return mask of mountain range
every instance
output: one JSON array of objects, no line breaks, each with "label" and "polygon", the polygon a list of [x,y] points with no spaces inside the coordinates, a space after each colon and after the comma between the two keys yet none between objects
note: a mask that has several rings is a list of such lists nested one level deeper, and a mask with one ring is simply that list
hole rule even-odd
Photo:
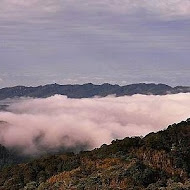
[{"label": "mountain range", "polygon": [[66,85],[52,84],[41,86],[33,87],[19,86],[4,88],[0,89],[0,100],[2,100],[8,98],[23,97],[27,97],[42,98],[51,96],[56,94],[65,95],[70,98],[88,98],[96,96],[104,97],[110,95],[122,96],[127,95],[141,94],[150,95],[150,94],[155,95],[161,95],[181,93],[186,93],[190,92],[190,87],[184,86],[179,86],[173,87],[163,84],[156,84],[152,83],[148,84],[142,83],[136,84],[132,84],[124,86],[114,85],[106,83],[101,85],[97,85],[90,83],[86,83],[88,84],[78,85]]}]

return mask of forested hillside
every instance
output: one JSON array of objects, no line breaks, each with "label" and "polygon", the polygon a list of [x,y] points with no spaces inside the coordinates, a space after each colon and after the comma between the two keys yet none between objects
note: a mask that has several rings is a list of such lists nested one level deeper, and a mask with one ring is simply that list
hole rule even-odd
[{"label": "forested hillside", "polygon": [[0,173],[0,190],[34,189],[42,190],[49,189],[80,189],[87,189],[92,190],[101,189],[105,190],[110,189],[147,189],[152,190],[161,189],[165,190],[174,189],[190,189],[190,120],[187,120],[180,123],[171,125],[165,130],[155,133],[151,133],[143,138],[139,137],[126,138],[122,140],[115,140],[109,145],[103,145],[99,148],[91,151],[87,151],[76,154],[71,153],[47,156],[37,159],[25,164],[21,164],[4,168]]}]

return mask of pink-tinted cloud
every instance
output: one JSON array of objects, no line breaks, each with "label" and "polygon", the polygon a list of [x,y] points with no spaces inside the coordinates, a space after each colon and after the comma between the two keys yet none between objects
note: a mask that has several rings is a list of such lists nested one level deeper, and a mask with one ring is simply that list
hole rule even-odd
[{"label": "pink-tinted cloud", "polygon": [[23,152],[27,154],[43,152],[43,150],[52,149],[56,150],[62,147],[67,148],[73,148],[79,146],[88,145],[89,150],[90,149],[98,147],[105,143],[109,143],[114,139],[129,136],[145,135],[150,132],[160,130],[165,128],[170,124],[184,120],[186,120],[190,115],[190,93],[186,94],[181,94],[161,96],[153,96],[139,95],[120,97],[112,97],[84,99],[70,99],[64,96],[58,95],[44,99],[30,99],[18,101],[10,105],[7,112],[0,112],[0,120],[8,122],[8,124],[1,124],[0,131],[0,143],[8,147],[17,147],[22,148]]}]

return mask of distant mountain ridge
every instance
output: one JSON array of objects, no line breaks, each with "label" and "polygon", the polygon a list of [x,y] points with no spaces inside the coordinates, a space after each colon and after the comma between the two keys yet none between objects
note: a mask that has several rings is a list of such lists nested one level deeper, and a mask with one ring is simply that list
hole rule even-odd
[{"label": "distant mountain ridge", "polygon": [[148,84],[144,83],[132,84],[123,86],[115,85],[114,85],[107,83],[101,85],[97,85],[90,83],[85,84],[81,85],[75,84],[77,85],[61,85],[54,83],[56,84],[50,84],[42,86],[32,87],[21,86],[9,87],[0,89],[0,100],[7,99],[5,98],[26,97],[43,98],[51,96],[56,94],[65,95],[70,98],[90,98],[96,96],[104,97],[110,95],[122,96],[127,95],[141,94],[150,95],[150,94],[155,95],[177,94],[178,93],[186,93],[190,92],[190,87],[186,86],[179,86],[173,87],[163,84],[158,84],[150,83]]}]

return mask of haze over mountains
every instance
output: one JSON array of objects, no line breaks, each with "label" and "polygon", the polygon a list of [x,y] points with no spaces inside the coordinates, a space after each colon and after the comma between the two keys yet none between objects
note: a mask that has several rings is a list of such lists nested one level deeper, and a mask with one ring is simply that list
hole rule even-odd
[{"label": "haze over mountains", "polygon": [[156,84],[152,83],[148,84],[143,83],[127,85],[125,86],[114,85],[106,83],[101,85],[97,85],[90,83],[86,83],[88,84],[78,85],[67,85],[51,84],[43,86],[31,87],[19,86],[4,88],[0,89],[0,100],[7,99],[5,98],[26,97],[30,97],[41,98],[48,97],[52,96],[56,94],[65,95],[69,98],[88,98],[96,96],[104,97],[110,95],[122,96],[127,95],[141,94],[150,95],[150,94],[155,95],[177,94],[178,93],[186,93],[190,92],[190,87],[184,86],[179,86],[173,87],[163,84]]}]

